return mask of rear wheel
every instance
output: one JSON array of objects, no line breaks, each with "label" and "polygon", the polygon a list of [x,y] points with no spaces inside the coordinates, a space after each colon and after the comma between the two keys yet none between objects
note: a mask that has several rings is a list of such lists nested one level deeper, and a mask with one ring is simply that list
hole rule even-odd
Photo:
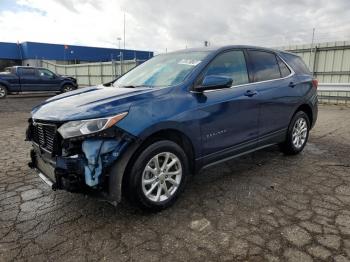
[{"label": "rear wheel", "polygon": [[75,90],[75,87],[71,85],[64,85],[62,89],[62,93],[63,93]]},{"label": "rear wheel", "polygon": [[165,140],[153,143],[140,153],[126,178],[125,187],[128,199],[143,209],[150,211],[159,211],[172,205],[183,190],[185,185],[188,172],[188,162],[186,154],[180,146],[171,141]]},{"label": "rear wheel", "polygon": [[304,148],[307,142],[309,136],[310,122],[308,117],[306,113],[302,111],[298,111],[293,117],[289,126],[286,140],[281,146],[283,152],[288,155],[294,155],[300,153]]},{"label": "rear wheel", "polygon": [[0,85],[0,99],[5,98],[7,95],[7,88],[4,86]]}]

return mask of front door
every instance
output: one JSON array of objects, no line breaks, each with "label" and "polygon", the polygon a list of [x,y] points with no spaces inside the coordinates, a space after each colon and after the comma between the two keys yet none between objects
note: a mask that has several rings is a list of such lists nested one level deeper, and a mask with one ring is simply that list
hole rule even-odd
[{"label": "front door", "polygon": [[41,68],[39,69],[38,70],[38,74],[40,78],[39,83],[40,91],[59,91],[60,89],[60,84],[61,80],[52,72],[51,71],[46,69]]},{"label": "front door", "polygon": [[202,156],[206,157],[211,162],[236,152],[237,153],[241,150],[254,147],[256,145],[258,137],[258,115],[259,117],[258,94],[251,88],[253,87],[249,82],[248,72],[244,52],[241,50],[231,50],[218,55],[208,66],[200,78],[210,75],[223,75],[233,79],[233,83],[231,88],[204,91],[203,93],[198,94],[199,102],[199,109],[198,115],[201,116]]}]

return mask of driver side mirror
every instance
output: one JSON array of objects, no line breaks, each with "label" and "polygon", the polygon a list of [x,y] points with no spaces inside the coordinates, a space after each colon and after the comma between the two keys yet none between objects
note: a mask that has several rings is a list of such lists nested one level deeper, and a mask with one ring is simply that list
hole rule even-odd
[{"label": "driver side mirror", "polygon": [[199,85],[194,88],[194,90],[198,92],[202,92],[206,90],[213,90],[218,89],[229,88],[232,86],[233,80],[232,78],[226,76],[216,75],[210,75],[203,78],[202,84]]}]

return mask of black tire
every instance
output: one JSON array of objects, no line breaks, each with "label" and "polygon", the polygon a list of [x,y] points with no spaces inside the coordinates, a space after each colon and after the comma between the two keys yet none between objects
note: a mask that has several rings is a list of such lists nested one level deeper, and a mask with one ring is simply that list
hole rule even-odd
[{"label": "black tire", "polygon": [[[169,140],[162,140],[153,143],[146,148],[137,156],[136,160],[130,170],[126,175],[126,180],[124,184],[124,191],[129,201],[144,210],[153,212],[157,212],[173,205],[178,197],[184,189],[189,171],[189,167],[187,155],[179,145]],[[166,199],[158,202],[150,200],[145,194],[142,182],[145,168],[156,155],[161,154],[166,152],[173,154],[176,158],[180,161],[181,165],[175,164],[182,169],[181,179],[176,189],[170,196]],[[158,183],[164,183],[171,188],[173,184],[167,184],[167,181],[161,181],[157,179]],[[157,191],[160,185],[154,189]],[[161,189],[161,193],[166,192]]]},{"label": "black tire", "polygon": [[6,97],[8,92],[7,93],[7,88],[5,86],[1,85],[0,86],[0,99],[2,99]]},{"label": "black tire", "polygon": [[[305,112],[303,111],[298,111],[293,117],[289,125],[286,140],[284,143],[280,144],[281,149],[284,154],[289,155],[295,155],[300,153],[304,148],[308,140],[310,128],[310,122],[309,118]],[[306,128],[307,128],[306,132],[306,136],[304,142],[301,143],[302,140],[298,140],[300,141],[300,145],[296,146],[294,142],[293,141],[293,131],[298,121],[302,121],[302,119],[304,119],[306,123]]]},{"label": "black tire", "polygon": [[73,85],[67,84],[65,84],[62,88],[61,92],[64,93],[75,90],[76,89]]}]

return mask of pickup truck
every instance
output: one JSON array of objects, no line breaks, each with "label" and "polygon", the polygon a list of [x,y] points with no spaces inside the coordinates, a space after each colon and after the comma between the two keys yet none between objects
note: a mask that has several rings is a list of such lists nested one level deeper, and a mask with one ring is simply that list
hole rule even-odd
[{"label": "pickup truck", "polygon": [[60,93],[66,92],[74,90],[78,88],[77,80],[75,78],[68,76],[63,76],[56,74],[49,70],[45,68],[41,68],[25,66],[15,66],[6,68],[4,72],[0,72],[0,99],[6,97],[10,93],[35,92],[41,92],[46,91]]}]

